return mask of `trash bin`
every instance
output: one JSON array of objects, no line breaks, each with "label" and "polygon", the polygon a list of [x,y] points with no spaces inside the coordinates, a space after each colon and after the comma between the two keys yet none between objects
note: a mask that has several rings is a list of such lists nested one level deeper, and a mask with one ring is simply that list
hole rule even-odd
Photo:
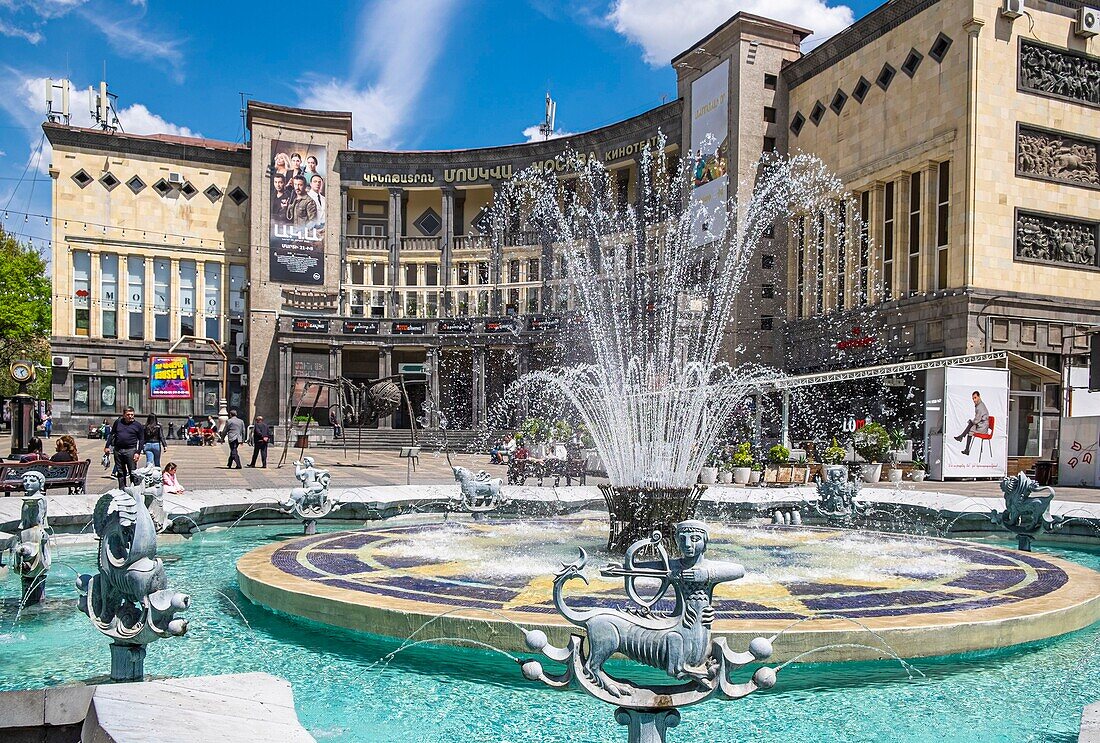
[{"label": "trash bin", "polygon": [[1051,485],[1053,478],[1054,461],[1037,461],[1035,465],[1036,482],[1040,485]]},{"label": "trash bin", "polygon": [[296,440],[296,448],[303,449],[308,448],[309,444],[309,439],[308,434],[298,434]]}]

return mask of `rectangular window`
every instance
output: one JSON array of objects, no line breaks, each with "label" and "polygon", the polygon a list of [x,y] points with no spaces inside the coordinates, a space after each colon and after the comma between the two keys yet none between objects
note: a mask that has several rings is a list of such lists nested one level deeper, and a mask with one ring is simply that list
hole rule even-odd
[{"label": "rectangular window", "polygon": [[836,305],[838,311],[844,311],[846,306],[847,274],[847,201],[841,200],[836,205],[837,211],[835,243],[836,243],[837,287],[837,294]]},{"label": "rectangular window", "polygon": [[145,397],[145,380],[132,377],[126,380],[127,407],[132,407],[137,414],[141,413],[143,409],[143,404]]},{"label": "rectangular window", "polygon": [[526,291],[526,312],[531,313],[537,312],[539,307],[539,290],[535,288],[528,288]]},{"label": "rectangular window", "polygon": [[128,336],[130,340],[144,340],[144,303],[145,261],[143,257],[129,256],[127,260],[127,294]]},{"label": "rectangular window", "polygon": [[180,260],[179,265],[179,291],[180,335],[195,335],[195,286],[197,274],[196,262],[192,260]]},{"label": "rectangular window", "polygon": [[774,317],[770,315],[763,315],[760,319],[760,330],[772,330],[774,325]]},{"label": "rectangular window", "polygon": [[775,297],[775,285],[770,283],[766,284],[763,284],[761,288],[761,297],[766,299],[770,299]]},{"label": "rectangular window", "polygon": [[415,292],[407,292],[405,295],[405,313],[406,317],[414,317],[418,316],[418,294]]},{"label": "rectangular window", "polygon": [[91,256],[89,251],[73,251],[73,273],[75,320],[75,335],[82,336],[88,336],[90,330]]},{"label": "rectangular window", "polygon": [[508,266],[508,281],[511,283],[520,283],[520,260],[510,260]]},{"label": "rectangular window", "polygon": [[102,253],[100,257],[101,289],[100,305],[101,309],[101,324],[102,338],[118,338],[118,300],[119,278],[119,256],[115,254]]},{"label": "rectangular window", "polygon": [[948,228],[950,212],[950,162],[946,161],[939,164],[938,169],[936,223],[937,227],[936,250],[936,290],[945,290],[948,286],[948,261],[949,235]]},{"label": "rectangular window", "polygon": [[815,302],[816,314],[820,315],[824,313],[825,266],[825,218],[824,213],[819,213],[816,222],[816,281]]},{"label": "rectangular window", "polygon": [[805,217],[798,217],[795,222],[795,239],[797,255],[796,299],[797,305],[797,317],[802,318],[805,314],[805,301],[804,303],[806,258],[805,233]]},{"label": "rectangular window", "polygon": [[911,174],[910,179],[908,255],[908,294],[916,294],[919,290],[921,211],[921,175],[919,171]]},{"label": "rectangular window", "polygon": [[469,314],[469,294],[465,291],[459,291],[457,294],[457,315],[464,316]]},{"label": "rectangular window", "polygon": [[615,171],[616,187],[616,194],[617,202],[620,207],[625,207],[628,201],[629,195],[629,168],[624,168]]},{"label": "rectangular window", "polygon": [[119,384],[120,380],[114,377],[99,377],[99,384],[100,389],[99,400],[99,411],[102,413],[114,413],[118,411]]},{"label": "rectangular window", "polygon": [[477,303],[477,314],[482,315],[487,315],[489,306],[489,291],[480,291],[476,294],[478,298]]},{"label": "rectangular window", "polygon": [[430,263],[424,265],[425,273],[425,286],[437,286],[439,283],[439,265],[434,263]]},{"label": "rectangular window", "polygon": [[859,305],[866,305],[869,300],[869,279],[870,245],[869,228],[871,205],[871,191],[865,191],[860,194],[859,254],[859,276],[858,301]]},{"label": "rectangular window", "polygon": [[373,262],[371,265],[371,284],[375,286],[383,286],[387,285],[386,276],[385,264],[381,262]]},{"label": "rectangular window", "polygon": [[776,74],[764,73],[764,89],[769,90],[776,90],[778,78]]},{"label": "rectangular window", "polygon": [[365,285],[366,269],[363,263],[359,262],[348,264],[348,280],[351,285]]},{"label": "rectangular window", "polygon": [[203,307],[204,321],[204,335],[208,338],[220,343],[221,313],[220,300],[222,281],[222,267],[220,263],[206,262],[204,266],[204,303]]},{"label": "rectangular window", "polygon": [[384,291],[376,291],[371,293],[371,317],[379,318],[385,316],[385,306],[386,304]]},{"label": "rectangular window", "polygon": [[486,262],[479,262],[477,265],[477,281],[479,285],[485,285],[489,283],[489,264]]},{"label": "rectangular window", "polygon": [[75,413],[88,413],[90,410],[89,402],[90,388],[90,377],[82,375],[73,375],[72,402],[72,411]]},{"label": "rectangular window", "polygon": [[440,293],[432,291],[427,293],[426,297],[425,312],[426,316],[434,318],[438,315],[439,302],[438,298]]},{"label": "rectangular window", "polygon": [[246,267],[243,265],[231,264],[229,268],[229,318],[243,318],[245,306],[244,296],[246,280]]},{"label": "rectangular window", "polygon": [[418,264],[414,263],[404,263],[404,282],[406,286],[418,286]]},{"label": "rectangular window", "polygon": [[154,259],[153,263],[154,293],[154,336],[156,341],[166,341],[170,340],[169,311],[170,274],[171,262],[167,259]]},{"label": "rectangular window", "polygon": [[763,139],[763,152],[767,153],[776,151],[776,139],[773,137],[765,136]]},{"label": "rectangular window", "polygon": [[884,300],[888,300],[892,297],[893,289],[893,278],[895,235],[895,183],[892,181],[885,184],[883,220],[882,269],[882,295]]},{"label": "rectangular window", "polygon": [[770,254],[763,254],[761,257],[761,264],[763,269],[773,269],[775,264],[775,256]]},{"label": "rectangular window", "polygon": [[540,280],[541,259],[537,258],[532,258],[527,260],[527,281],[531,282]]},{"label": "rectangular window", "polygon": [[462,262],[458,264],[457,273],[457,283],[460,285],[470,285],[470,267],[469,263]]},{"label": "rectangular window", "polygon": [[221,393],[221,388],[219,382],[206,380],[202,382],[202,397],[201,402],[202,406],[199,412],[204,415],[217,415]]},{"label": "rectangular window", "polygon": [[765,106],[763,110],[764,110],[764,121],[768,123],[775,123],[777,119],[777,110],[773,107]]},{"label": "rectangular window", "polygon": [[520,299],[520,291],[517,287],[509,290],[508,297],[508,305],[506,314],[511,315],[515,314],[519,311]]}]

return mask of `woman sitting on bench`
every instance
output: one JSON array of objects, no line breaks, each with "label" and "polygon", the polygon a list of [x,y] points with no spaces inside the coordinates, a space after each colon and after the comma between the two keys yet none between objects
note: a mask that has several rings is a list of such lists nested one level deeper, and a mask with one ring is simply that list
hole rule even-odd
[{"label": "woman sitting on bench", "polygon": [[67,435],[63,435],[57,440],[56,447],[56,452],[50,457],[50,461],[55,462],[75,462],[79,461],[77,448],[74,437]]}]

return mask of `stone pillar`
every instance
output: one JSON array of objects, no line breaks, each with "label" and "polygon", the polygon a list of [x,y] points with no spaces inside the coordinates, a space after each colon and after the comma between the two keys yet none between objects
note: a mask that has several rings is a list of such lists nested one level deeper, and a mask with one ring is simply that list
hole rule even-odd
[{"label": "stone pillar", "polygon": [[144,335],[146,341],[152,341],[155,337],[155,321],[154,316],[156,299],[155,301],[154,269],[153,265],[155,260],[154,255],[146,255],[144,259],[145,281],[143,296],[144,303],[143,314],[145,329]]},{"label": "stone pillar", "polygon": [[102,306],[103,302],[102,287],[101,254],[93,250],[89,255],[90,272],[89,281],[89,288],[90,294],[88,303],[89,309],[89,338],[102,338]]},{"label": "stone pillar", "polygon": [[895,246],[894,255],[896,280],[895,285],[894,298],[902,298],[908,294],[909,282],[909,272],[908,268],[909,254],[909,213],[911,185],[910,173],[906,173],[895,181]]},{"label": "stone pillar", "polygon": [[341,186],[340,195],[341,208],[340,213],[340,235],[339,239],[340,259],[339,264],[340,268],[338,296],[339,300],[338,312],[343,315],[350,315],[349,304],[350,297],[346,295],[345,286],[351,277],[347,275],[348,270],[347,249],[348,197],[348,192],[346,187]]},{"label": "stone pillar", "polygon": [[402,214],[404,190],[400,188],[390,188],[389,193],[389,208],[388,233],[389,261],[387,269],[387,292],[386,309],[388,317],[398,317],[398,309],[399,301],[397,290],[400,273],[399,269],[403,221]]},{"label": "stone pillar", "polygon": [[170,260],[167,303],[168,305],[169,339],[174,342],[180,338],[180,318],[182,311],[179,303],[180,295],[180,288],[179,284],[181,280],[180,261],[177,257]]},{"label": "stone pillar", "polygon": [[936,242],[937,238],[937,198],[938,162],[928,161],[921,167],[923,193],[921,197],[922,240],[921,263],[921,286],[928,291],[936,291],[936,264],[938,259]]},{"label": "stone pillar", "polygon": [[443,224],[441,243],[440,283],[442,292],[440,303],[440,316],[447,317],[452,316],[452,300],[450,283],[454,236],[454,200],[455,190],[453,186],[446,186],[442,189],[441,215]]},{"label": "stone pillar", "polygon": [[472,415],[474,427],[486,423],[487,417],[486,377],[488,348],[484,346],[479,346],[474,348],[473,371],[473,382],[472,386],[473,394]]},{"label": "stone pillar", "polygon": [[[194,288],[193,311],[195,334],[200,337],[206,337],[205,321],[206,317],[205,282],[205,261],[195,260],[195,279]],[[219,342],[227,343],[228,339],[219,337]],[[227,355],[233,356],[232,349],[227,349]],[[245,401],[242,394],[242,406]]]},{"label": "stone pillar", "polygon": [[438,345],[428,346],[427,353],[430,374],[429,385],[431,419],[427,422],[428,426],[435,428],[439,427],[439,413],[442,408],[441,393],[441,350]]},{"label": "stone pillar", "polygon": [[[945,282],[947,286],[974,286],[974,264],[976,248],[976,218],[975,214],[976,190],[977,143],[979,92],[979,35],[985,23],[981,18],[973,17],[962,26],[968,35],[967,102],[967,120],[965,162],[966,181],[963,213],[965,222],[964,269],[961,283],[953,283],[950,278]],[[949,268],[949,278],[952,273]]]},{"label": "stone pillar", "polygon": [[[387,345],[379,346],[379,378],[391,376],[392,372],[391,354],[392,346]],[[383,429],[391,429],[393,425],[392,415],[378,419],[378,428]]]},{"label": "stone pillar", "polygon": [[275,425],[282,426],[287,426],[290,422],[291,409],[288,404],[292,395],[291,352],[289,345],[285,343],[279,343],[279,359],[278,372],[279,376],[278,393],[278,420]]},{"label": "stone pillar", "polygon": [[[503,226],[498,223],[493,226],[492,240],[490,246],[490,292],[489,315],[498,316],[502,313],[502,292],[501,288],[502,276],[504,233]],[[496,208],[499,183],[493,183],[493,208]]]},{"label": "stone pillar", "polygon": [[869,261],[868,304],[873,305],[880,301],[883,295],[882,290],[882,267],[883,221],[885,194],[885,182],[878,181],[873,184],[871,191],[871,199],[868,229],[871,255]]}]

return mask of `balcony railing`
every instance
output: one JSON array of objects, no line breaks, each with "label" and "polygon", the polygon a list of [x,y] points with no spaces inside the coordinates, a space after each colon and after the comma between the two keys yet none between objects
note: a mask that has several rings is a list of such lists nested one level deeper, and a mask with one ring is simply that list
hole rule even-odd
[{"label": "balcony railing", "polygon": [[370,236],[348,235],[346,238],[346,244],[349,252],[360,252],[379,251],[384,252],[388,251],[388,238],[384,236]]},{"label": "balcony railing", "polygon": [[490,246],[490,241],[488,237],[484,236],[454,236],[454,250],[476,250],[487,251]]},{"label": "balcony railing", "polygon": [[432,251],[439,252],[441,243],[439,237],[417,237],[403,236],[401,244],[402,251]]}]

